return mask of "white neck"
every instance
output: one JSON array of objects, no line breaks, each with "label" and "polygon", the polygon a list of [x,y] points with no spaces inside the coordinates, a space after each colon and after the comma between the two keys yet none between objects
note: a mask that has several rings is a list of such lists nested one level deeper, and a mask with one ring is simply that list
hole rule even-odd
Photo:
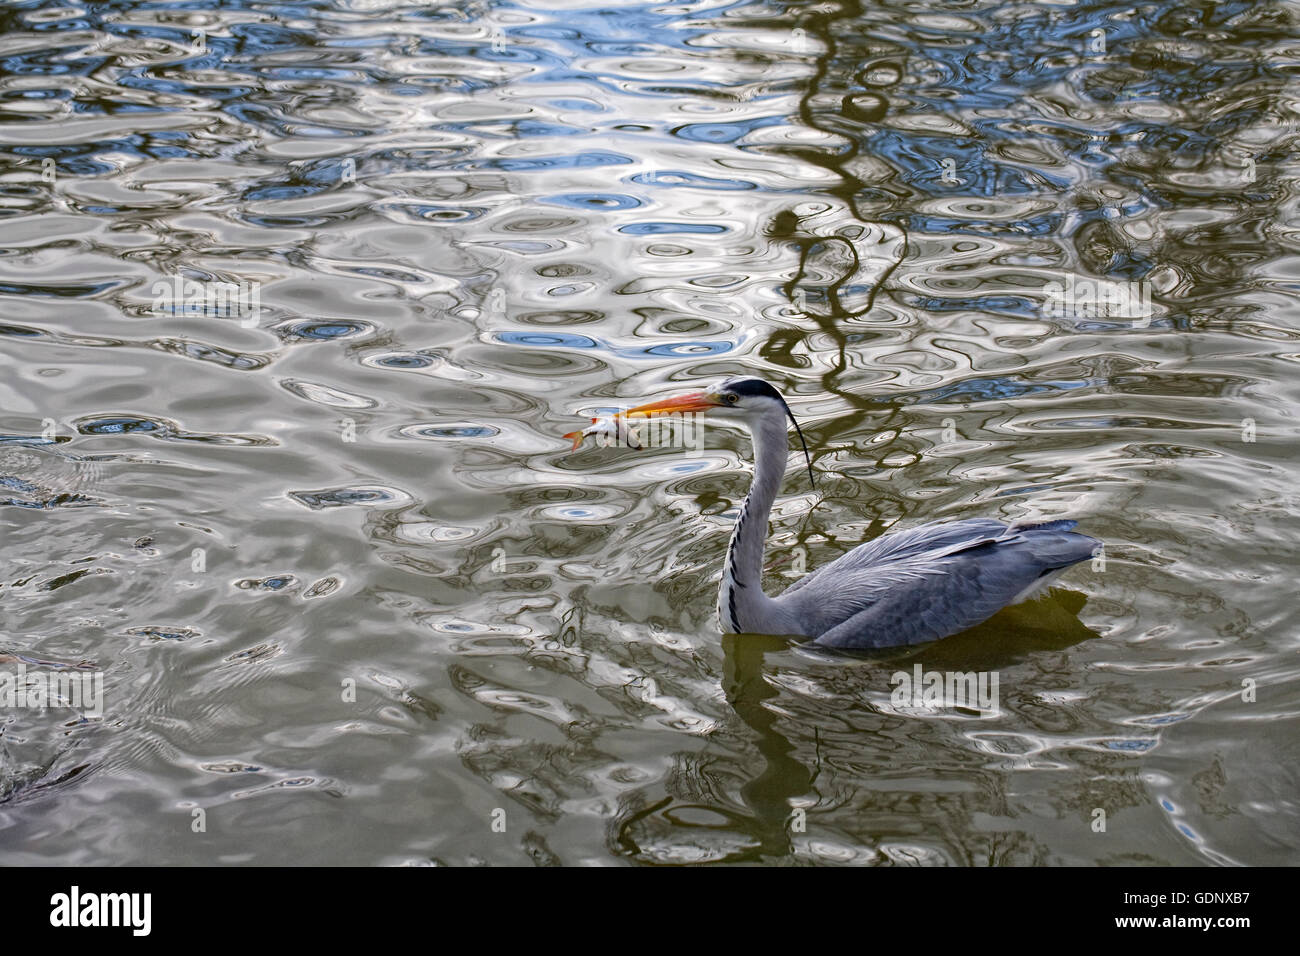
[{"label": "white neck", "polygon": [[800,634],[796,620],[762,591],[764,555],[769,516],[784,475],[788,449],[787,433],[784,415],[766,414],[750,425],[755,457],[755,474],[752,484],[733,529],[719,591],[719,619],[723,632],[731,633]]}]

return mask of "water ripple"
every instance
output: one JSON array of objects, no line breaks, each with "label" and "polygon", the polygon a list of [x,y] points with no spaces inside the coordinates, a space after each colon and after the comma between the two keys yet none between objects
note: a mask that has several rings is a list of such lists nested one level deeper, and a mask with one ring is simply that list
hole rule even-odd
[{"label": "water ripple", "polygon": [[[224,821],[197,852],[209,863],[808,863],[824,865],[1295,863],[1293,647],[1297,305],[1295,14],[1275,2],[1119,7],[975,2],[958,7],[660,4],[321,2],[285,6],[240,0],[214,7],[22,0],[0,8],[0,195],[1,509],[10,559],[0,589],[7,622],[0,663],[97,661],[106,679],[106,715],[17,712],[0,739],[0,844],[15,865],[192,863],[196,848],[124,806],[215,807]],[[706,448],[579,449],[559,438],[588,417],[736,373],[761,375],[783,388],[815,454],[816,488],[792,472],[772,518],[771,586],[887,530],[941,517],[1074,515],[1107,546],[1054,597],[898,659],[832,659],[782,643],[720,639],[712,620],[717,571],[749,477],[747,441],[726,427],[706,431]],[[1003,699],[990,714],[895,707],[888,678],[913,665],[1000,674]],[[158,284],[199,290],[194,301],[155,302]]]}]

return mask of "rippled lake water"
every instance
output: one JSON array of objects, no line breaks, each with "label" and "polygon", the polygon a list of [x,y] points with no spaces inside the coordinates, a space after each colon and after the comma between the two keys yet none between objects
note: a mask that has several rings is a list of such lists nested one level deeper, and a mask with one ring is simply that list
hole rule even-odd
[{"label": "rippled lake water", "polygon": [[[654,864],[733,861],[828,864],[1295,864],[1300,825],[1296,415],[1300,408],[1297,19],[1295,3],[681,3],[137,2],[0,3],[0,524],[0,666],[41,674],[83,661],[103,676],[104,712],[10,707],[0,713],[0,851],[6,863]],[[1106,552],[1069,572],[1052,598],[1003,612],[971,633],[885,656],[826,656],[775,638],[719,636],[714,594],[731,524],[751,474],[745,435],[712,429],[703,455],[589,447],[572,454],[562,436],[594,414],[741,372],[782,387],[813,446],[818,485],[793,466],[772,519],[769,592],[883,531],[951,517],[1075,516]],[[997,673],[1001,700],[990,712],[899,705],[890,675],[915,667]]]}]

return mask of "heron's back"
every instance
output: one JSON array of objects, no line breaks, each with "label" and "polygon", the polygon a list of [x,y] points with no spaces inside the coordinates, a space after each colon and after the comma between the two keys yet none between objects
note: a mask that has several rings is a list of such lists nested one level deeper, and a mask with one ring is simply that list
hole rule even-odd
[{"label": "heron's back", "polygon": [[804,632],[823,645],[842,648],[865,648],[912,644],[942,638],[979,624],[1057,572],[1090,557],[1101,542],[1072,530],[1075,521],[1055,521],[1029,525],[1008,525],[990,518],[935,524],[886,535],[863,545],[796,583],[778,598],[804,625]]}]

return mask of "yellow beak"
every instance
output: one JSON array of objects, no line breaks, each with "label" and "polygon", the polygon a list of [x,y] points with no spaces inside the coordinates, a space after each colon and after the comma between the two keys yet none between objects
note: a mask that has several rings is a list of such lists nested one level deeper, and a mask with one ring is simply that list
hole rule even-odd
[{"label": "yellow beak", "polygon": [[[657,415],[695,413],[722,406],[712,393],[697,391],[639,406],[617,413],[603,421],[610,422],[619,420],[628,421],[635,417],[646,418]],[[587,435],[601,430],[601,419],[593,418],[592,425],[585,429],[568,433],[562,437],[573,441],[572,449],[576,451]],[[639,447],[633,443],[632,447]]]},{"label": "yellow beak", "polygon": [[698,412],[703,412],[715,407],[719,407],[723,404],[715,400],[711,394],[703,391],[697,391],[635,407],[619,413],[615,417],[650,416],[666,414]]}]

